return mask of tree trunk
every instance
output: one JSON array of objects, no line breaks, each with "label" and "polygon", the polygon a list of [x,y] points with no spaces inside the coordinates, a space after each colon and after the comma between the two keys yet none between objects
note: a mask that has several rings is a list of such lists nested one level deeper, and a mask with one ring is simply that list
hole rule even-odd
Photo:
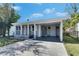
[{"label": "tree trunk", "polygon": [[3,37],[5,37],[6,31],[3,27]]},{"label": "tree trunk", "polygon": [[5,26],[4,28],[5,24],[3,24],[3,33],[2,34],[4,38],[5,36]]},{"label": "tree trunk", "polygon": [[8,28],[8,38],[9,36],[10,28]]},{"label": "tree trunk", "polygon": [[6,31],[6,25],[7,24],[3,23],[3,37],[5,37]]}]

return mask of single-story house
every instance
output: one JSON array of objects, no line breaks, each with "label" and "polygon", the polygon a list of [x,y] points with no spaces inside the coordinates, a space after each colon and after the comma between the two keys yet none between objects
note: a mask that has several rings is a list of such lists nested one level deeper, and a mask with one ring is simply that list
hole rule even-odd
[{"label": "single-story house", "polygon": [[14,23],[13,25],[15,26],[15,30],[14,37],[25,37],[30,38],[28,37],[33,36],[33,38],[35,38],[43,36],[52,36],[59,37],[59,40],[62,41],[63,41],[63,20],[65,19],[59,19],[61,18],[57,19],[53,19],[41,20],[29,21],[25,23],[20,24],[22,23]]}]

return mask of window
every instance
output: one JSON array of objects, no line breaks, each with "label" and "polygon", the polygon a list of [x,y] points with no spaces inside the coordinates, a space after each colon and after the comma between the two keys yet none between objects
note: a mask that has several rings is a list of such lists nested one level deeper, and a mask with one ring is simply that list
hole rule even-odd
[{"label": "window", "polygon": [[20,26],[16,26],[16,35],[20,35],[20,30],[21,30]]},{"label": "window", "polygon": [[24,35],[24,27],[26,26],[22,26],[22,35]]},{"label": "window", "polygon": [[16,30],[18,30],[18,26],[16,26]]},{"label": "window", "polygon": [[16,35],[20,35],[20,31],[17,30],[16,33]]},{"label": "window", "polygon": [[21,30],[21,28],[22,27],[18,26],[18,30]]},{"label": "window", "polygon": [[16,30],[21,30],[20,26],[16,26]]},{"label": "window", "polygon": [[22,26],[23,31],[24,30],[24,26]]},{"label": "window", "polygon": [[56,26],[56,29],[59,29],[59,26]]}]

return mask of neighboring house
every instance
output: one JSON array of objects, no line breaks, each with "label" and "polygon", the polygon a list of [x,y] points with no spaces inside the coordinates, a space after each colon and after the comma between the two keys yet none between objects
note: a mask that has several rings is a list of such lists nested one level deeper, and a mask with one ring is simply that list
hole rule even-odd
[{"label": "neighboring house", "polygon": [[75,30],[78,31],[79,31],[79,21],[76,25],[76,26]]},{"label": "neighboring house", "polygon": [[33,37],[34,38],[44,36],[54,36],[59,37],[60,41],[63,41],[63,20],[65,19],[49,19],[47,20],[39,20],[33,21],[29,21],[24,24],[18,23],[14,23],[13,25],[15,26],[16,30],[14,32],[14,37],[28,37],[26,38]]}]

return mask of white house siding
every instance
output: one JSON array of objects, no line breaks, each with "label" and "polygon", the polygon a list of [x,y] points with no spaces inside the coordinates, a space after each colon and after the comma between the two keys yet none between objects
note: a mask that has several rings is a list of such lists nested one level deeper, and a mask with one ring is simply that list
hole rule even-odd
[{"label": "white house siding", "polygon": [[[41,36],[57,36],[56,34],[58,34],[59,37],[59,36],[61,41],[63,40],[63,24],[59,25],[60,23],[63,22],[63,19],[60,20],[59,19],[56,19],[56,20],[48,20],[48,21],[33,21],[33,22],[29,22],[26,25],[27,26],[27,29],[24,30],[24,34],[27,34],[25,36],[29,37],[29,30],[30,30],[29,25],[34,25],[35,27],[34,28],[35,30],[33,31],[33,34],[35,38],[37,36],[37,37],[41,37]],[[14,25],[17,26],[19,25],[22,26],[22,24],[15,23]],[[56,26],[59,26],[59,28],[58,31],[56,31]],[[52,27],[49,30],[48,27]],[[21,37],[15,34],[15,36]],[[38,25],[42,25],[38,27]],[[44,25],[45,29],[43,28]],[[20,35],[22,35],[21,33]],[[21,32],[21,30],[20,31]],[[25,32],[27,32],[25,33]],[[37,25],[37,26],[36,25]],[[36,28],[37,28],[37,29]],[[42,29],[43,29],[43,30]],[[26,30],[26,31],[25,31]],[[16,32],[16,31],[15,31]]]},{"label": "white house siding", "polygon": [[10,34],[9,32],[10,36],[11,36],[16,34],[15,30],[16,32],[16,27],[15,26],[11,26],[10,30]]},{"label": "white house siding", "polygon": [[[56,26],[51,25],[48,25],[40,27],[42,28],[42,36],[56,36]],[[50,26],[50,30],[49,28]]]},{"label": "white house siding", "polygon": [[[50,36],[56,36],[56,27],[55,26],[48,26],[47,28],[47,35]],[[48,29],[48,27],[50,27],[50,29]]]},{"label": "white house siding", "polygon": [[79,23],[77,23],[76,26],[75,30],[78,31],[79,31]]},{"label": "white house siding", "polygon": [[47,36],[47,26],[41,26],[42,37],[43,36]]}]

